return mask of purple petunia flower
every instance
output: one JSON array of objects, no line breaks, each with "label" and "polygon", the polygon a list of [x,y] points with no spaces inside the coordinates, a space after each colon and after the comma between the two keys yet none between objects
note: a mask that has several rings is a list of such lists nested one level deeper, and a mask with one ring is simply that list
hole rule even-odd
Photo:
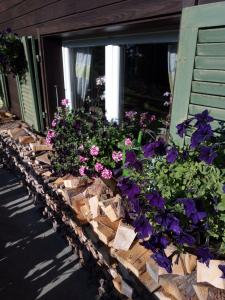
[{"label": "purple petunia flower", "polygon": [[171,231],[174,233],[179,235],[181,232],[181,228],[179,223],[179,219],[178,219],[174,216],[173,215],[168,213],[163,213],[165,214],[159,214],[155,216],[155,220],[159,225],[163,226],[166,230]]},{"label": "purple petunia flower", "polygon": [[136,198],[140,193],[140,189],[137,184],[136,184],[132,181],[127,178],[123,178],[118,184],[118,186],[122,194],[122,196],[126,197],[127,196],[129,200]]},{"label": "purple petunia flower", "polygon": [[195,225],[196,224],[207,216],[206,212],[201,212],[197,210],[196,205],[194,200],[189,198],[181,198],[176,202],[179,202],[183,204],[184,205],[185,213],[187,217],[191,218],[191,219]]},{"label": "purple petunia flower", "polygon": [[208,140],[213,136],[213,132],[211,126],[209,124],[205,124],[199,128],[192,134],[191,141],[191,146],[192,148],[196,148],[200,143]]},{"label": "purple petunia flower", "polygon": [[223,186],[223,193],[225,193],[225,183]]},{"label": "purple petunia flower", "polygon": [[176,126],[177,130],[177,133],[182,139],[186,133],[188,127],[193,119],[193,118],[189,119],[188,119],[181,123]]},{"label": "purple petunia flower", "polygon": [[180,236],[175,237],[178,243],[178,244],[182,245],[186,244],[190,246],[193,246],[195,243],[196,242],[195,238],[191,235],[187,233],[182,232]]},{"label": "purple petunia flower", "polygon": [[184,150],[182,154],[182,158],[183,160],[187,160],[189,156],[189,152],[186,150]]},{"label": "purple petunia flower", "polygon": [[156,250],[161,250],[166,248],[170,243],[170,242],[166,237],[161,234],[163,233],[159,233],[155,234],[152,234],[151,237],[148,242],[148,248],[152,250],[154,252],[158,251]]},{"label": "purple petunia flower", "polygon": [[132,198],[129,202],[129,204],[131,208],[132,211],[137,214],[140,213],[141,209],[139,199],[135,198]]},{"label": "purple petunia flower", "polygon": [[140,161],[138,161],[136,155],[134,151],[126,151],[126,154],[125,167],[132,168],[137,169],[135,170],[140,170],[142,169],[142,165]]},{"label": "purple petunia flower", "polygon": [[149,201],[152,206],[157,208],[159,209],[163,209],[165,204],[165,199],[158,193],[160,192],[154,191],[150,194],[147,194],[146,197]]},{"label": "purple petunia flower", "polygon": [[210,259],[214,258],[213,257],[213,256],[210,252],[208,248],[204,247],[205,248],[201,247],[197,249],[196,252],[197,257],[199,261],[199,262],[204,263],[208,266],[209,266],[209,263]]},{"label": "purple petunia flower", "polygon": [[208,164],[212,164],[214,160],[218,155],[213,149],[212,147],[202,146],[201,145],[199,158],[202,162],[203,161]]},{"label": "purple petunia flower", "polygon": [[159,266],[165,269],[166,269],[167,272],[170,273],[172,272],[172,260],[165,255],[164,251],[160,251],[158,252],[153,254],[152,257],[157,263]]},{"label": "purple petunia flower", "polygon": [[168,163],[174,163],[178,157],[178,150],[174,147],[167,151],[167,156],[166,158]]},{"label": "purple petunia flower", "polygon": [[213,117],[210,116],[208,110],[205,110],[201,113],[199,113],[195,115],[195,118],[197,121],[194,126],[197,128],[200,128],[206,124],[212,122],[214,120]]},{"label": "purple petunia flower", "polygon": [[166,153],[166,146],[165,141],[161,138],[160,137],[157,141],[150,143],[144,146],[143,147],[142,149],[146,158],[152,157],[157,154],[160,155],[165,155]]},{"label": "purple petunia flower", "polygon": [[142,239],[149,237],[152,233],[152,227],[149,222],[147,218],[143,215],[140,215],[134,222],[133,224],[135,229],[135,232],[137,232],[139,238]]},{"label": "purple petunia flower", "polygon": [[219,265],[218,268],[222,271],[222,275],[221,278],[225,279],[225,265]]}]

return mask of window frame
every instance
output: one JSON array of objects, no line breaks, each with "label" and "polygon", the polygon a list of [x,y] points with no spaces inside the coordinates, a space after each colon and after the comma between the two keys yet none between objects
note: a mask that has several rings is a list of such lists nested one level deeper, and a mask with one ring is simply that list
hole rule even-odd
[{"label": "window frame", "polygon": [[[124,55],[123,46],[129,44],[147,44],[174,43],[178,43],[179,37],[179,30],[171,30],[169,31],[163,31],[144,33],[115,36],[109,36],[88,38],[86,39],[84,38],[72,40],[67,39],[62,42],[62,48],[67,49],[71,53],[70,49],[76,48],[89,47],[104,46],[106,51],[106,46],[115,46],[120,47],[120,55],[114,55],[114,61],[110,60],[110,61],[105,62],[105,66],[111,66],[111,70],[112,76],[109,85],[107,78],[106,87],[105,107],[111,110],[109,114],[106,111],[106,115],[109,120],[113,119],[116,121],[120,121],[123,110],[123,83],[124,61]],[[70,94],[73,95],[73,99],[75,99],[75,85],[70,82],[71,88]],[[110,96],[110,91],[114,90],[114,98],[113,102],[115,106],[112,106],[112,96]],[[65,76],[64,78],[65,89],[68,88],[68,84],[65,81]],[[71,103],[71,107],[77,107],[76,103]],[[71,71],[71,66],[68,65],[66,69]],[[71,80],[72,77],[70,72],[70,75],[65,75]],[[116,75],[119,81],[119,85],[116,79]],[[120,67],[118,69],[118,59]],[[109,78],[109,75],[106,77]],[[108,71],[109,74],[109,68]]]}]

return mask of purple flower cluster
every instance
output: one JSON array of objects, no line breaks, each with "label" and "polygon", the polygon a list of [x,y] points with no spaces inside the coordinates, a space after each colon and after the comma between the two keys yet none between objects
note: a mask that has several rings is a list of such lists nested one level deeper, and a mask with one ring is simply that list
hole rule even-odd
[{"label": "purple flower cluster", "polygon": [[158,209],[163,209],[165,205],[165,200],[157,191],[153,191],[151,194],[147,194],[146,197],[149,201],[150,205]]},{"label": "purple flower cluster", "polygon": [[178,199],[178,203],[179,202],[183,204],[186,216],[191,219],[194,224],[196,224],[206,217],[207,216],[206,212],[202,211],[198,211],[196,207],[195,201],[193,199],[185,198],[181,198],[183,199]]},{"label": "purple flower cluster", "polygon": [[165,141],[161,138],[159,138],[159,139],[155,141],[145,145],[142,149],[143,149],[144,157],[149,158],[154,157],[156,155],[164,155],[166,152],[166,145]]},{"label": "purple flower cluster", "polygon": [[141,170],[142,168],[142,163],[138,160],[136,155],[134,151],[126,151],[126,154],[125,167],[129,168],[133,168],[137,170]]}]

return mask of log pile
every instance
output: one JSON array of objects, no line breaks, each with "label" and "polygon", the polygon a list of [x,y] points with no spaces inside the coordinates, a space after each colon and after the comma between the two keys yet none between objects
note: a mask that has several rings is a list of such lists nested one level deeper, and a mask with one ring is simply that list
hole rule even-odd
[{"label": "log pile", "polygon": [[[92,268],[95,274],[98,267],[107,279],[124,299],[171,299],[180,300],[184,299],[195,300],[225,299],[225,291],[214,287],[209,283],[197,282],[196,257],[188,254],[182,255],[174,265],[172,274],[168,274],[151,259],[151,252],[138,243],[134,229],[123,221],[124,212],[121,204],[122,200],[116,188],[116,182],[107,183],[99,178],[92,179],[67,175],[58,179],[52,175],[50,162],[49,158],[52,152],[51,146],[45,144],[44,138],[31,132],[25,123],[9,118],[7,122],[0,113],[0,158],[3,164],[19,171],[21,177],[29,192],[33,196],[35,204],[44,216],[50,220],[54,229],[63,236],[74,252],[78,253],[82,262]],[[168,247],[168,257],[174,249]],[[90,259],[95,262],[90,264]],[[174,255],[174,260],[178,259]]]}]

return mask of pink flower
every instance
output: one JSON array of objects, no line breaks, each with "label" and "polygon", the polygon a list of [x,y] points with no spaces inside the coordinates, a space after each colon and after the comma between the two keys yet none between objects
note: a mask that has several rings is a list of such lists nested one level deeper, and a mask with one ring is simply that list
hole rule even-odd
[{"label": "pink flower", "polygon": [[83,144],[81,144],[78,149],[82,151],[84,150],[84,148]]},{"label": "pink flower", "polygon": [[57,120],[55,118],[52,122],[52,124],[51,124],[53,128],[56,127],[57,123]]},{"label": "pink flower", "polygon": [[125,145],[128,146],[132,146],[133,143],[131,139],[130,138],[126,138],[125,141]]},{"label": "pink flower", "polygon": [[84,162],[88,161],[88,158],[81,156],[79,156],[79,161],[83,163]]},{"label": "pink flower", "polygon": [[156,116],[155,115],[151,115],[150,120],[151,121],[155,121],[156,120]]},{"label": "pink flower", "polygon": [[79,172],[81,176],[85,176],[85,174],[86,176],[85,171],[88,170],[88,167],[84,166],[82,166],[79,168]]},{"label": "pink flower", "polygon": [[63,106],[67,106],[69,104],[69,100],[67,99],[62,99],[61,102],[62,107]]},{"label": "pink flower", "polygon": [[100,163],[96,163],[94,169],[95,167],[95,171],[99,173],[104,169],[104,166]]},{"label": "pink flower", "polygon": [[101,176],[105,179],[111,179],[112,177],[112,171],[106,168],[105,167],[101,173]]},{"label": "pink flower", "polygon": [[93,156],[97,156],[99,153],[99,147],[95,145],[93,145],[90,150],[90,154]]},{"label": "pink flower", "polygon": [[116,162],[122,161],[123,159],[123,155],[121,151],[115,152],[117,151],[113,151],[112,155],[112,159]]},{"label": "pink flower", "polygon": [[133,119],[137,114],[137,112],[135,111],[127,111],[129,112],[125,112],[125,117],[127,117],[129,119]]},{"label": "pink flower", "polygon": [[49,130],[46,137],[46,144],[51,144],[52,142],[52,138],[54,138],[56,134],[54,130]]}]

